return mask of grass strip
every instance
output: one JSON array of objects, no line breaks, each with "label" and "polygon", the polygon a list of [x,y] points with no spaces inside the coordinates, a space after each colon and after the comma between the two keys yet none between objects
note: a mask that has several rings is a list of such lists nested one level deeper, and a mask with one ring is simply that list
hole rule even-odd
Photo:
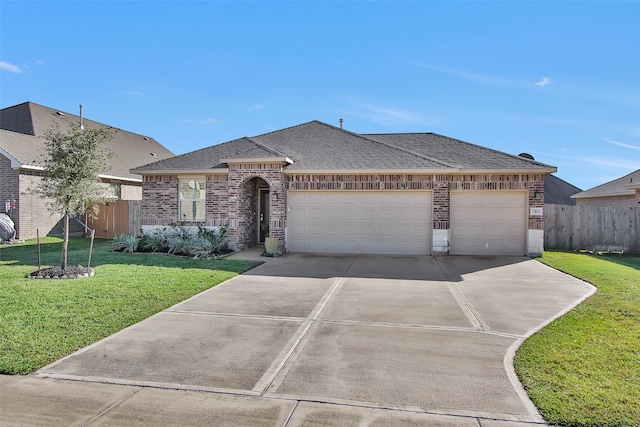
[{"label": "grass strip", "polygon": [[[235,260],[197,260],[157,253],[119,253],[110,251],[110,241],[95,240],[92,266],[96,272],[94,277],[79,279],[28,279],[25,275],[37,269],[37,252],[34,240],[21,244],[0,246],[0,374],[28,374],[58,359],[233,277],[253,267],[257,263]],[[61,239],[48,237],[40,240],[42,265],[60,265]],[[72,238],[69,253],[70,263],[87,265],[89,239]]]},{"label": "grass strip", "polygon": [[531,337],[520,347],[515,358],[515,369],[526,390],[548,423],[563,426],[640,426],[640,258],[629,256],[594,256],[586,254],[546,251],[540,262],[590,283],[598,288],[598,292],[575,309]]}]

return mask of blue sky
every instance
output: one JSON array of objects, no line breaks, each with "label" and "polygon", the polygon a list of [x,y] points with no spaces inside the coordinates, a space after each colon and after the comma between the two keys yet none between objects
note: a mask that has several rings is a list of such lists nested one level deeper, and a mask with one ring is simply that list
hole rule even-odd
[{"label": "blue sky", "polygon": [[558,167],[558,176],[585,190],[640,168],[640,1],[558,2],[445,2],[423,1],[402,2],[134,1],[0,1],[0,107],[30,101],[75,114],[82,103],[87,118],[155,138],[177,155],[244,136],[252,136],[317,119],[338,126],[341,117],[347,130],[362,133],[397,132],[434,132],[513,154],[528,152],[540,161]]}]

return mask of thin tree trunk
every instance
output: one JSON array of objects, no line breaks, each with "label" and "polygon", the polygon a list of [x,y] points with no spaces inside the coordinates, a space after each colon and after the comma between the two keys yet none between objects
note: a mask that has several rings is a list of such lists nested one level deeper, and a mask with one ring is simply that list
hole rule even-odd
[{"label": "thin tree trunk", "polygon": [[65,213],[63,222],[64,226],[64,236],[62,254],[62,269],[65,270],[67,269],[68,257],[69,230],[69,215]]}]

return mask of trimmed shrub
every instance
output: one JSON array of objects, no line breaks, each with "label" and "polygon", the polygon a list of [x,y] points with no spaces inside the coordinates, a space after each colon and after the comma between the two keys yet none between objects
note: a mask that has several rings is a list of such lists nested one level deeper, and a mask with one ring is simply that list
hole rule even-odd
[{"label": "trimmed shrub", "polygon": [[140,241],[139,246],[140,250],[148,252],[166,252],[168,247],[166,235],[156,232],[154,233],[144,233]]},{"label": "trimmed shrub", "polygon": [[124,252],[134,253],[138,248],[140,239],[133,235],[123,234],[115,236],[111,243],[113,251]]}]

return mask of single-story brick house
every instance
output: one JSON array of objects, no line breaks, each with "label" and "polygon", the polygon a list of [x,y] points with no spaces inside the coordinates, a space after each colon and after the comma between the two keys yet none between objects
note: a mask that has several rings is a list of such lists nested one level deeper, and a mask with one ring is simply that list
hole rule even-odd
[{"label": "single-story brick house", "polygon": [[570,197],[576,200],[578,206],[624,207],[635,207],[640,206],[640,169],[624,176],[576,194]]},{"label": "single-story brick house", "polygon": [[317,121],[302,124],[253,137],[245,137],[132,169],[143,179],[142,225],[146,230],[173,224],[208,226],[227,225],[230,247],[236,250],[250,247],[264,240],[261,224],[268,223],[272,237],[278,237],[281,251],[332,253],[516,255],[540,255],[543,250],[543,231],[544,175],[557,171],[555,167],[432,133],[358,134]]},{"label": "single-story brick house", "polygon": [[[61,215],[53,215],[47,208],[47,202],[34,191],[41,179],[43,168],[40,160],[44,153],[44,133],[56,122],[63,131],[72,126],[79,126],[81,121],[80,116],[29,102],[0,109],[0,212],[6,212],[14,221],[18,239],[26,239],[35,237],[37,228],[43,236],[57,228]],[[108,146],[116,155],[108,161],[107,170],[99,176],[105,188],[115,199],[128,200],[140,200],[142,196],[142,181],[139,175],[131,174],[130,169],[157,159],[173,157],[172,153],[152,138],[118,129],[90,120],[82,118],[82,124],[85,129],[109,127],[114,130],[113,137]]]}]

